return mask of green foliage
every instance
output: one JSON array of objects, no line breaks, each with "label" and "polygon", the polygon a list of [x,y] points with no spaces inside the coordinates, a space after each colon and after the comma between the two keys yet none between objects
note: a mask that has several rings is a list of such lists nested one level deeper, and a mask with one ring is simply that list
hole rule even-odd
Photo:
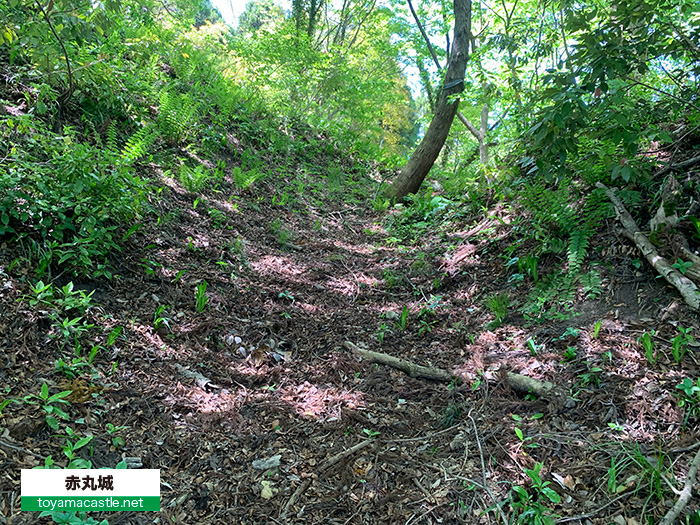
[{"label": "green foliage", "polygon": [[66,426],[65,429],[66,434],[65,438],[66,444],[62,447],[64,454],[68,459],[69,462],[66,468],[69,469],[88,469],[92,466],[90,461],[77,457],[76,452],[88,444],[95,436],[90,435],[78,438],[76,434],[71,427]]},{"label": "green foliage", "polygon": [[111,423],[107,423],[106,426],[107,433],[109,434],[113,446],[118,449],[120,447],[125,445],[125,441],[122,437],[118,435],[118,432],[130,428],[129,426],[115,426]]},{"label": "green foliage", "polygon": [[602,280],[598,271],[594,269],[589,272],[585,273],[580,276],[580,282],[583,294],[591,298],[598,298],[602,293]]},{"label": "green foliage", "polygon": [[521,273],[527,274],[536,284],[539,280],[538,269],[538,257],[529,254],[525,256],[518,259],[518,267]]},{"label": "green foliage", "polygon": [[380,434],[380,432],[372,430],[373,429],[365,429],[367,428],[363,429],[363,432],[368,438],[373,439],[379,436]]},{"label": "green foliage", "polygon": [[132,135],[125,143],[120,150],[116,147],[117,140],[116,135],[116,126],[113,124],[109,129],[107,146],[112,154],[119,157],[122,162],[128,165],[148,155],[150,149],[157,137],[157,133],[150,127],[144,127]]},{"label": "green foliage", "polygon": [[379,327],[377,331],[377,339],[380,345],[382,344],[385,338],[387,333],[391,333],[391,330],[386,323],[382,323]]},{"label": "green foliage", "polygon": [[278,294],[278,298],[289,300],[289,301],[294,302],[295,299],[293,295],[287,290],[283,291]]},{"label": "green foliage", "polygon": [[572,315],[571,307],[578,291],[576,279],[572,274],[555,271],[541,278],[537,284],[529,293],[521,310],[526,319],[534,321],[553,318],[564,320],[569,319]]},{"label": "green foliage", "polygon": [[211,174],[207,168],[200,164],[192,168],[185,164],[180,167],[179,180],[185,188],[187,190],[194,193],[201,191],[209,182],[211,178]]},{"label": "green foliage", "polygon": [[579,335],[580,330],[570,326],[568,327],[567,327],[563,334],[557,338],[554,339],[554,341],[562,341],[573,338],[577,338]]},{"label": "green foliage", "polygon": [[203,312],[207,305],[208,301],[208,296],[206,295],[207,283],[206,281],[203,281],[197,285],[195,292],[196,308],[199,313]]},{"label": "green foliage", "polygon": [[654,346],[652,338],[656,333],[652,330],[650,334],[646,332],[639,337],[638,341],[642,346],[647,360],[650,364],[654,364],[657,358],[654,354]]},{"label": "green foliage", "polygon": [[37,121],[7,119],[3,128],[7,132],[17,128],[32,135],[25,135],[25,146],[22,151],[16,150],[14,159],[6,169],[0,169],[0,235],[13,240],[28,238],[36,243],[39,274],[50,271],[51,266],[64,267],[75,275],[113,276],[106,259],[120,249],[114,235],[118,222],[128,220],[138,215],[146,195],[146,184],[135,172],[132,165],[152,137],[146,133],[137,132],[120,151],[116,147],[114,133],[106,147],[92,146],[82,142],[75,131],[67,127],[61,135],[50,133]]},{"label": "green foliage", "polygon": [[[607,482],[608,491],[615,494],[628,488],[625,484],[637,482],[632,491],[636,494],[646,493],[648,499],[655,497],[658,501],[662,501],[664,497],[664,480],[665,476],[672,478],[673,474],[668,468],[664,467],[664,462],[668,461],[668,456],[659,450],[658,455],[652,455],[642,452],[638,443],[631,447],[622,444],[622,451],[611,459],[611,466],[607,471],[608,484]],[[624,480],[622,484],[618,480]]]},{"label": "green foliage", "polygon": [[40,306],[49,309],[51,313],[59,314],[66,314],[74,312],[84,315],[87,310],[91,305],[91,299],[94,291],[87,294],[81,290],[75,290],[72,281],[60,288],[56,288],[50,283],[45,284],[40,280],[34,285],[29,285],[33,295],[25,297],[32,307]]},{"label": "green foliage", "polygon": [[40,280],[36,285],[30,286],[33,295],[24,297],[32,307],[40,306],[46,309],[48,315],[52,322],[52,337],[61,337],[61,347],[72,340],[75,346],[79,348],[81,338],[94,326],[83,320],[83,316],[91,305],[91,299],[93,292],[86,294],[81,290],[75,290],[72,282],[56,290],[51,283],[45,284]]},{"label": "green foliage", "polygon": [[282,249],[289,249],[291,246],[292,237],[292,233],[284,226],[280,218],[276,218],[270,225],[271,232],[275,235],[279,244]]},{"label": "green foliage", "polygon": [[599,367],[591,367],[590,364],[586,363],[587,371],[582,373],[578,375],[578,379],[577,383],[580,387],[584,388],[590,385],[594,385],[595,387],[599,387],[601,382],[600,375],[598,375],[604,371]]},{"label": "green foliage", "polygon": [[[359,147],[376,151],[378,143],[387,151],[402,153],[414,126],[410,95],[398,62],[400,45],[392,43],[391,11],[384,9],[369,9],[363,6],[337,13],[339,27],[327,28],[327,37],[317,41],[311,37],[313,30],[308,26],[309,18],[302,25],[312,32],[300,32],[295,20],[275,25],[274,30],[257,30],[253,39],[245,23],[242,31],[233,39],[232,46],[239,61],[239,74],[255,92],[264,93],[266,104],[273,112],[288,115],[291,120],[303,120],[315,127],[331,130],[336,136],[357,143],[355,136],[360,129],[365,140]],[[334,8],[328,3],[329,17]],[[356,24],[352,29],[347,24]]]},{"label": "green foliage", "polygon": [[414,242],[432,225],[437,224],[444,215],[445,210],[453,206],[454,202],[442,196],[433,196],[428,192],[421,192],[417,194],[407,196],[404,203],[396,206],[402,210],[402,214],[392,217],[389,228],[391,233],[405,242]]},{"label": "green foliage", "polygon": [[[562,178],[552,192],[540,183],[523,188],[524,206],[532,216],[523,233],[541,244],[540,251],[558,254],[564,250],[566,254],[566,267],[544,276],[538,276],[535,286],[530,292],[521,310],[527,319],[538,321],[551,318],[568,319],[571,315],[571,309],[580,292],[584,297],[595,298],[602,294],[602,279],[599,272],[594,269],[584,273],[591,238],[603,219],[611,213],[609,206],[603,199],[603,194],[597,190],[578,198],[581,203],[577,205],[576,187],[570,179]],[[515,258],[519,265],[528,268],[525,258]],[[530,264],[529,272],[538,270]],[[569,238],[565,246],[561,237]]]},{"label": "green foliage", "polygon": [[377,195],[373,201],[372,206],[375,211],[382,213],[386,211],[391,205],[390,199],[385,198],[381,195]]},{"label": "green foliage", "polygon": [[692,237],[696,242],[700,242],[700,221],[697,217],[691,216],[687,218],[691,223],[693,227],[692,233]]},{"label": "green foliage", "polygon": [[409,307],[405,304],[402,309],[401,313],[396,324],[400,331],[404,331],[408,327],[408,323],[410,311]]},{"label": "green foliage", "polygon": [[514,523],[521,525],[554,525],[554,518],[556,517],[546,505],[549,503],[560,503],[561,499],[557,492],[550,487],[551,482],[542,481],[540,474],[543,464],[541,463],[536,463],[533,469],[525,469],[525,472],[532,482],[532,487],[530,491],[523,487],[519,486],[513,486],[510,498],[510,503],[513,510]]},{"label": "green foliage", "polygon": [[537,356],[538,352],[539,352],[540,346],[536,344],[535,339],[531,338],[526,341],[526,344],[529,349],[532,356]]},{"label": "green foliage", "polygon": [[687,350],[689,345],[694,344],[694,337],[689,333],[692,331],[692,327],[685,328],[679,325],[678,329],[680,333],[672,339],[672,354],[675,361],[679,364]]},{"label": "green foliage", "polygon": [[678,9],[665,9],[665,4],[636,0],[619,9],[579,6],[567,15],[566,37],[575,43],[567,54],[567,60],[554,65],[540,78],[544,87],[538,94],[541,105],[528,134],[534,148],[539,151],[537,166],[540,170],[553,170],[560,174],[567,170],[567,162],[574,157],[594,157],[604,169],[594,176],[600,181],[604,177],[626,183],[646,178],[646,159],[635,157],[640,149],[655,141],[659,143],[672,142],[670,135],[659,123],[668,122],[687,111],[692,103],[689,94],[694,82],[688,72],[698,69],[700,58],[690,43],[692,30],[686,21],[698,13],[698,6],[690,2],[681,2]]},{"label": "green foliage", "polygon": [[92,368],[90,364],[80,357],[76,357],[67,362],[60,358],[55,362],[55,371],[63,375],[71,380],[81,376],[85,371]]},{"label": "green foliage", "polygon": [[403,278],[401,274],[394,270],[390,268],[384,268],[382,271],[382,276],[384,280],[387,291],[391,292],[393,290],[400,285]]},{"label": "green foliage", "polygon": [[155,330],[159,330],[163,326],[170,330],[170,317],[166,311],[168,307],[167,305],[159,305],[154,313],[153,326]]},{"label": "green foliage", "polygon": [[693,417],[700,418],[700,379],[699,377],[695,383],[691,378],[686,378],[675,388],[680,392],[676,392],[679,398],[679,405],[681,408],[686,407],[686,414],[683,423],[684,429],[690,418]]},{"label": "green foliage", "polygon": [[243,190],[246,190],[257,181],[265,177],[265,173],[261,172],[254,168],[250,170],[244,170],[239,167],[234,167],[232,170],[232,175],[235,186]]},{"label": "green foliage", "polygon": [[506,321],[508,314],[508,308],[509,302],[507,293],[501,291],[501,293],[493,295],[487,298],[485,302],[486,307],[491,311],[495,318],[492,322],[489,323],[489,328],[496,328],[502,325]]},{"label": "green foliage", "polygon": [[587,253],[591,232],[579,230],[574,230],[570,236],[568,252],[568,264],[569,262],[568,272],[575,274],[579,274]]},{"label": "green foliage", "polygon": [[59,428],[58,418],[66,421],[70,419],[68,413],[61,408],[61,405],[71,405],[65,398],[73,393],[70,390],[59,392],[50,396],[48,386],[44,381],[39,395],[33,394],[29,394],[22,399],[22,402],[35,405],[40,405],[45,414],[45,420],[48,426],[54,430]]},{"label": "green foliage", "polygon": [[572,362],[576,357],[576,347],[571,346],[567,346],[563,356],[564,362]]},{"label": "green foliage", "polygon": [[463,413],[462,407],[458,404],[450,404],[445,410],[445,412],[440,422],[442,428],[449,428],[459,423],[462,417]]},{"label": "green foliage", "polygon": [[671,265],[674,268],[678,269],[681,273],[681,274],[685,275],[687,271],[694,264],[691,262],[683,261],[683,260],[679,258],[677,262]]},{"label": "green foliage", "polygon": [[164,90],[159,97],[159,104],[157,124],[163,138],[171,145],[177,145],[184,141],[190,133],[193,122],[193,118],[197,110],[197,106],[188,94],[184,94],[176,95]]},{"label": "green foliage", "polygon": [[238,31],[242,33],[255,33],[261,30],[268,29],[273,29],[283,23],[284,19],[284,13],[283,9],[271,0],[258,0],[256,1],[247,3],[244,11],[239,18]]}]

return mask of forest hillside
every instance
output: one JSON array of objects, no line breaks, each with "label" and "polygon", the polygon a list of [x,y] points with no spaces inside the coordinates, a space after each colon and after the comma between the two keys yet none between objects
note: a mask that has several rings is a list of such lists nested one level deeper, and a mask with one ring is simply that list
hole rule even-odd
[{"label": "forest hillside", "polygon": [[[491,523],[518,524],[700,525],[700,203],[700,5],[691,1],[606,3],[355,0],[293,0],[289,10],[270,0],[250,1],[235,27],[229,27],[209,0],[0,1],[0,525],[36,524]],[[20,481],[22,469],[70,469],[65,482],[79,469],[160,470],[159,495],[151,511],[100,512],[42,506]]]}]

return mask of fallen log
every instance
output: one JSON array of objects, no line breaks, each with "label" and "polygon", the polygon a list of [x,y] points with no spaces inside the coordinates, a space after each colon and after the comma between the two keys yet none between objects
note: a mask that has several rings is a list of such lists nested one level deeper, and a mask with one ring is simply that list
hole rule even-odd
[{"label": "fallen log", "polygon": [[656,172],[653,176],[656,178],[672,171],[683,171],[687,169],[696,165],[700,164],[700,155],[677,164],[669,165]]},{"label": "fallen log", "polygon": [[[343,346],[357,355],[371,363],[383,364],[404,372],[412,377],[448,382],[454,381],[458,375],[439,368],[422,366],[412,362],[386,354],[363,349],[350,342],[344,342]],[[506,376],[508,384],[513,390],[525,394],[531,393],[554,402],[558,405],[566,402],[566,396],[550,382],[542,381],[523,375],[507,371]]]},{"label": "fallen log", "polygon": [[660,255],[648,238],[641,232],[635,221],[615,194],[599,181],[596,186],[604,190],[606,194],[613,204],[618,218],[623,228],[621,233],[635,244],[650,264],[671,284],[678,290],[685,301],[693,310],[700,311],[700,291],[696,284],[678,270],[672,267],[666,259]]},{"label": "fallen log", "polygon": [[345,347],[371,363],[383,364],[402,371],[411,377],[423,378],[433,380],[450,382],[455,379],[456,375],[438,368],[422,366],[406,360],[398,358],[385,354],[359,348],[351,342],[344,342]]}]

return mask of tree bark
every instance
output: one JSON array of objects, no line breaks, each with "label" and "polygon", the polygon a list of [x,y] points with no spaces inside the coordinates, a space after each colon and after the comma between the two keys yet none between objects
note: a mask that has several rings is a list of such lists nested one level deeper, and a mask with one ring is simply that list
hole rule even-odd
[{"label": "tree bark", "polygon": [[464,77],[469,54],[468,46],[471,29],[471,0],[454,0],[455,23],[454,38],[443,89],[439,97],[434,115],[423,139],[392,185],[385,192],[386,196],[395,199],[400,199],[418,190],[437,158],[446,140],[453,121],[458,110],[459,100],[454,100],[451,96],[461,92],[464,88]]},{"label": "tree bark", "polygon": [[[488,146],[485,140],[486,134],[488,131],[488,104],[483,105],[481,117],[481,124],[482,132],[480,133],[462,113],[458,111],[456,115],[459,120],[464,124],[477,140],[479,144],[480,159],[488,158]],[[442,75],[442,68],[433,47],[413,6],[411,0],[407,0],[410,10],[430,53],[439,74]],[[423,66],[422,58],[417,57],[417,66],[419,70],[421,80],[428,96],[431,112],[435,114],[435,103],[428,75]],[[447,52],[448,56],[450,52],[450,46],[449,35],[447,35]],[[486,118],[486,124],[484,124],[484,118]],[[481,163],[486,165],[486,162]]]}]

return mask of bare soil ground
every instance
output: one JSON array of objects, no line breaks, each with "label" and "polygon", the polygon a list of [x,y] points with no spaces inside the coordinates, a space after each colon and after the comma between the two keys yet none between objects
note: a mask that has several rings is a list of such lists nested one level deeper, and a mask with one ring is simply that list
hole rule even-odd
[{"label": "bare soil ground", "polygon": [[[160,220],[145,225],[128,239],[124,252],[114,255],[115,280],[75,282],[77,288],[93,294],[88,319],[103,330],[92,339],[103,346],[111,329],[122,326],[122,336],[99,352],[92,367],[56,371],[58,357],[71,364],[73,348],[61,347],[51,319],[28,303],[30,268],[10,264],[25,255],[17,245],[0,247],[0,381],[3,399],[38,394],[46,381],[52,394],[69,388],[71,428],[94,439],[79,453],[98,467],[112,467],[124,457],[138,458],[145,468],[161,468],[162,512],[107,514],[110,524],[353,523],[495,523],[512,514],[509,496],[513,483],[535,493],[525,470],[543,464],[541,476],[562,497],[559,504],[542,501],[561,524],[656,523],[677,500],[666,481],[680,489],[699,441],[698,419],[679,406],[676,385],[685,377],[700,378],[698,344],[691,345],[679,365],[671,358],[671,341],[680,326],[698,329],[697,319],[647,266],[632,264],[638,256],[610,224],[593,239],[595,258],[602,261],[603,297],[575,304],[575,317],[530,325],[512,307],[502,327],[486,329],[493,316],[484,305],[485,297],[508,290],[512,305],[523,299],[532,283],[511,286],[502,250],[512,242],[507,208],[499,206],[478,217],[463,217],[421,234],[415,243],[398,242],[386,229],[387,217],[361,205],[311,204],[300,194],[283,206],[271,204],[272,186],[263,183],[244,192],[229,185],[196,197],[168,178],[169,189],[157,203]],[[47,426],[39,405],[11,402],[0,421],[0,524],[48,523],[48,518],[20,511],[19,469],[43,465],[47,455],[65,465],[61,446],[66,442]],[[346,341],[421,364],[454,371],[456,380],[448,384],[416,379],[388,367],[361,362],[341,345]],[[564,407],[512,392],[503,373],[507,370],[560,385],[573,398]],[[649,363],[637,338],[654,330],[654,363]],[[198,312],[194,291],[206,280],[208,303]],[[160,305],[165,322],[156,331],[153,317]],[[54,275],[57,286],[70,281],[67,275]],[[541,260],[541,274],[556,262]],[[686,512],[700,508],[696,498]],[[107,424],[122,430],[109,434]]]}]

